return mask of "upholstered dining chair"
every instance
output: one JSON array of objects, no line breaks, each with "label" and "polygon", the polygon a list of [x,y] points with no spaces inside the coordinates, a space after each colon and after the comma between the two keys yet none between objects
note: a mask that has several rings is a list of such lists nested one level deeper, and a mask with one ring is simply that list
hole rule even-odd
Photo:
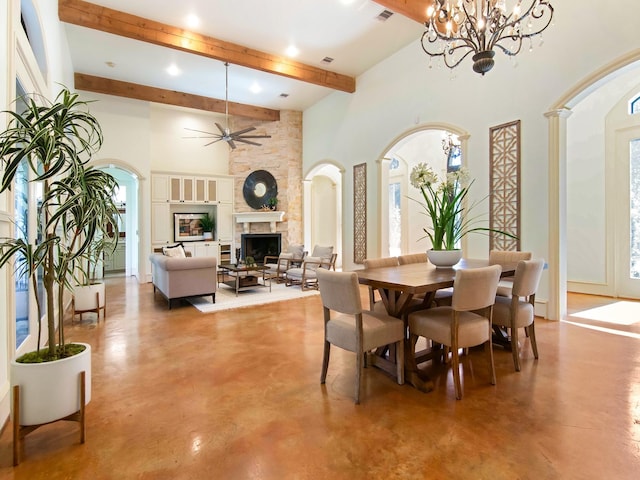
[{"label": "upholstered dining chair", "polygon": [[518,341],[518,329],[523,327],[528,334],[535,360],[539,358],[535,334],[535,314],[534,310],[535,304],[535,297],[544,266],[544,259],[536,259],[534,260],[523,260],[518,263],[513,281],[512,294],[510,298],[498,295],[495,300],[493,316],[493,325],[509,328],[511,335],[511,347],[515,370],[520,372],[520,349]]},{"label": "upholstered dining chair", "polygon": [[[490,250],[489,255],[489,264],[492,265],[496,264],[513,263],[523,260],[530,260],[532,257],[532,252],[526,251],[512,251]],[[511,291],[514,279],[513,277],[506,277],[501,279],[498,285],[497,295],[511,298]]]},{"label": "upholstered dining chair", "polygon": [[[367,259],[363,261],[365,269],[371,269],[396,266],[399,264],[398,257],[383,257],[385,258]],[[379,300],[376,300],[375,289],[369,286],[369,309],[377,311],[386,311],[383,302]]]},{"label": "upholstered dining chair", "polygon": [[[435,292],[433,302],[436,306],[440,306],[451,305],[451,300],[453,289],[451,288],[443,288],[445,289],[440,289]],[[426,253],[417,253],[413,254],[409,254],[398,256],[399,264],[401,265],[417,263],[428,263],[428,258]]]},{"label": "upholstered dining chair", "polygon": [[318,287],[316,271],[321,268],[335,270],[335,266],[337,254],[333,253],[333,246],[315,246],[310,256],[306,256],[301,266],[287,269],[285,276],[286,285],[290,286],[295,284],[300,285],[302,290],[317,289]]},{"label": "upholstered dining chair", "polygon": [[304,250],[304,245],[300,244],[290,244],[287,248],[285,252],[281,252],[278,256],[264,256],[263,265],[269,269],[265,272],[271,279],[275,279],[277,283],[281,283],[285,281],[285,274],[288,269],[291,268],[294,262],[301,262],[304,258],[306,254]]},{"label": "upholstered dining chair", "polygon": [[484,344],[489,363],[491,384],[496,384],[492,344],[492,311],[501,270],[499,265],[479,268],[456,270],[452,302],[452,306],[442,306],[410,313],[408,319],[410,340],[409,344],[414,349],[419,335],[451,348],[453,374],[457,400],[462,398],[459,367],[459,349]]},{"label": "upholstered dining chair", "polygon": [[353,272],[337,272],[319,268],[317,275],[323,308],[324,324],[324,348],[321,378],[321,384],[325,384],[329,362],[331,345],[356,353],[355,403],[360,404],[361,384],[366,352],[387,345],[395,344],[397,384],[404,384],[404,348],[405,328],[402,320],[386,314],[363,310],[357,273]]}]

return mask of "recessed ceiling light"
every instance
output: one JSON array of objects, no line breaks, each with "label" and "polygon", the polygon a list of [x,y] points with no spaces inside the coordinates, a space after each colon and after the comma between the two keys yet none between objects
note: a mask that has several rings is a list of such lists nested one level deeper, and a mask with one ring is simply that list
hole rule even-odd
[{"label": "recessed ceiling light", "polygon": [[186,23],[188,27],[193,29],[198,27],[200,24],[200,20],[198,16],[194,14],[189,14],[186,18]]},{"label": "recessed ceiling light", "polygon": [[249,89],[252,93],[257,94],[261,92],[262,91],[262,87],[256,82],[254,82],[250,87]]},{"label": "recessed ceiling light", "polygon": [[290,57],[296,57],[299,53],[299,49],[293,45],[290,45],[286,50],[286,55]]},{"label": "recessed ceiling light", "polygon": [[177,76],[181,74],[181,70],[174,64],[171,64],[166,70],[169,75],[173,76]]}]

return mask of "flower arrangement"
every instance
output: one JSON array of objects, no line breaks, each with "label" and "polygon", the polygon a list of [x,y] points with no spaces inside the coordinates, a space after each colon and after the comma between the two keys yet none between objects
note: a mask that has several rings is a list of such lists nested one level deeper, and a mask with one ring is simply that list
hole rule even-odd
[{"label": "flower arrangement", "polygon": [[515,238],[512,234],[484,227],[474,227],[476,218],[468,218],[468,213],[478,203],[473,203],[470,207],[465,209],[464,201],[473,182],[467,169],[463,167],[455,171],[447,173],[444,179],[439,178],[430,166],[424,163],[419,163],[412,170],[410,176],[410,184],[421,191],[425,203],[417,202],[422,205],[431,221],[431,227],[423,229],[431,241],[433,250],[454,250],[459,240],[467,234],[473,232],[495,232]]}]

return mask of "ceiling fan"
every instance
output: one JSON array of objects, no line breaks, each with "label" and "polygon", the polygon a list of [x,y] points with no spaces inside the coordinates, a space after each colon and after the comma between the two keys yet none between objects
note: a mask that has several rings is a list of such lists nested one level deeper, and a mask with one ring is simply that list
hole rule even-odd
[{"label": "ceiling fan", "polygon": [[229,63],[225,61],[225,129],[219,123],[215,122],[216,126],[220,132],[206,132],[188,128],[184,129],[202,134],[197,136],[184,138],[210,138],[215,139],[203,146],[207,146],[220,141],[226,141],[232,150],[236,148],[235,142],[239,142],[257,146],[261,146],[261,144],[248,139],[265,138],[271,138],[271,135],[247,135],[245,134],[255,130],[255,127],[249,127],[232,133],[229,128],[228,113],[228,69]]}]

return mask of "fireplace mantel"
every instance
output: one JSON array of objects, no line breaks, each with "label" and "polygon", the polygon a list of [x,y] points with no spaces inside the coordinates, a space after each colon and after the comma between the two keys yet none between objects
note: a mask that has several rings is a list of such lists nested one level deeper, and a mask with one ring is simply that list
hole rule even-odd
[{"label": "fireplace mantel", "polygon": [[240,223],[243,224],[243,229],[244,233],[250,233],[250,224],[264,222],[270,223],[270,231],[275,234],[276,230],[276,222],[282,221],[285,214],[285,211],[257,211],[253,212],[249,212],[235,213],[236,223]]}]

